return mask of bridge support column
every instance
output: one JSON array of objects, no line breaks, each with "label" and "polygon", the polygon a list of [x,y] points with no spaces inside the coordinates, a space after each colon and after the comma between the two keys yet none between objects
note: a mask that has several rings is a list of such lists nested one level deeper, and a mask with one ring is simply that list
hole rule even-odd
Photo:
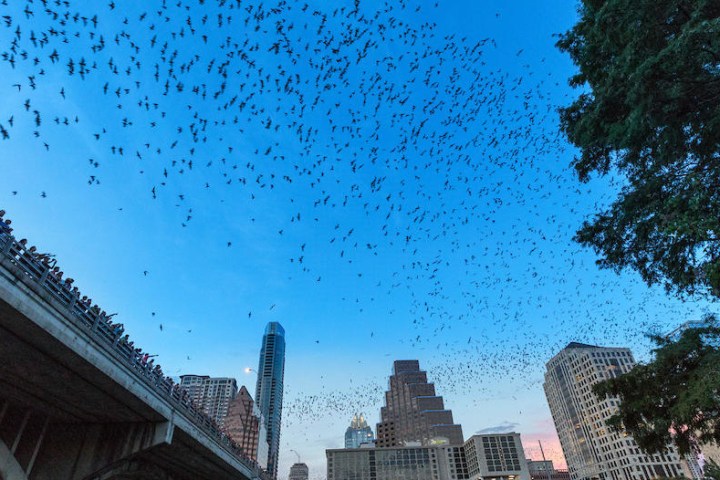
[{"label": "bridge support column", "polygon": [[28,480],[25,472],[12,453],[10,448],[0,439],[0,480]]},{"label": "bridge support column", "polygon": [[[101,473],[108,469],[115,469],[115,465],[122,464],[134,456],[163,445],[169,445],[172,441],[174,427],[169,421],[159,423],[145,423],[85,425],[81,424],[51,424],[29,480],[54,480],[61,478],[84,480],[112,478]],[[136,478],[134,477],[117,477],[121,478]],[[155,478],[154,475],[147,478]]]},{"label": "bridge support column", "polygon": [[124,460],[83,480],[177,480],[171,474],[156,465],[146,462],[134,460]]},{"label": "bridge support column", "polygon": [[161,476],[162,471],[148,462],[138,462],[139,455],[172,443],[174,426],[171,422],[89,424],[60,422],[32,409],[0,400],[0,480],[103,480],[112,478],[127,479],[170,480],[169,476]]}]

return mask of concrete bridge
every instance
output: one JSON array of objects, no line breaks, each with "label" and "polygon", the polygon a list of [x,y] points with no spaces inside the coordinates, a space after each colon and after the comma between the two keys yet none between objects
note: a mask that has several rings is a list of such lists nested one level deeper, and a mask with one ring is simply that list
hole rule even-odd
[{"label": "concrete bridge", "polygon": [[107,318],[78,299],[78,293],[52,275],[49,266],[11,236],[0,233],[0,480],[239,480],[264,479],[268,476],[230,440],[165,377],[150,370],[136,351],[118,339]]}]

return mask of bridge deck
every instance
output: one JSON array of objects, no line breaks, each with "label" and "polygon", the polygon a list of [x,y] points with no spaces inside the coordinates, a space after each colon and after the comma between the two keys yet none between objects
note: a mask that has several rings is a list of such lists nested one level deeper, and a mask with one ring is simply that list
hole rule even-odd
[{"label": "bridge deck", "polygon": [[[70,286],[56,280],[48,265],[38,260],[11,236],[0,234],[0,398],[0,438],[17,457],[23,450],[22,436],[28,437],[27,426],[36,430],[37,440],[24,459],[32,471],[28,478],[54,478],[43,474],[43,462],[58,462],[57,453],[73,451],[66,445],[72,443],[83,446],[92,431],[98,445],[116,436],[118,445],[107,443],[103,458],[114,459],[96,471],[97,476],[80,478],[112,478],[114,469],[126,469],[148,464],[177,478],[238,479],[261,478],[266,476],[206,415],[194,408],[185,393],[160,373],[149,369],[138,352],[119,340],[108,319],[103,317],[100,310],[83,304]],[[131,453],[116,459],[119,451]],[[76,464],[83,454],[77,452]]]}]

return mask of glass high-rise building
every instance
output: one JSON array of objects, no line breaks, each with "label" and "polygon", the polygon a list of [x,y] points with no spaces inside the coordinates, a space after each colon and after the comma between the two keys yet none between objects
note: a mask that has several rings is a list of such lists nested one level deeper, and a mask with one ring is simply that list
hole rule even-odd
[{"label": "glass high-rise building", "polygon": [[266,327],[260,354],[255,399],[259,409],[266,421],[267,433],[267,442],[269,446],[268,462],[266,470],[271,474],[273,479],[277,479],[283,393],[285,353],[285,332],[282,326],[277,322],[270,322]]},{"label": "glass high-rise building", "polygon": [[362,414],[355,414],[352,419],[351,424],[347,429],[345,435],[345,448],[358,448],[364,444],[374,444],[374,433]]}]

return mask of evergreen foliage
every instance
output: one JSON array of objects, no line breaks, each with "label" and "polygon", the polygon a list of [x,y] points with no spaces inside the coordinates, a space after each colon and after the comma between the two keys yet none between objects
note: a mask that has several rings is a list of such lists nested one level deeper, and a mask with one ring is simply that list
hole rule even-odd
[{"label": "evergreen foliage", "polygon": [[720,296],[720,3],[716,0],[581,0],[579,23],[559,38],[558,47],[569,54],[580,70],[569,82],[583,91],[571,105],[561,110],[561,125],[568,139],[581,150],[573,165],[581,181],[588,181],[592,174],[605,175],[615,171],[625,176],[626,183],[612,204],[584,223],[576,235],[576,240],[595,249],[600,257],[597,264],[618,271],[628,268],[636,270],[648,284],[663,284],[667,290],[680,295],[709,292],[714,297]]},{"label": "evergreen foliage", "polygon": [[651,337],[657,346],[653,351],[654,358],[650,363],[637,365],[628,373],[602,381],[593,386],[594,393],[603,399],[607,396],[619,397],[620,401],[617,412],[606,423],[614,430],[631,434],[641,449],[648,453],[662,453],[673,442],[682,454],[690,451],[694,440],[701,444],[710,443],[720,444],[720,327],[714,317],[706,317],[706,326],[686,329],[679,338]]}]

